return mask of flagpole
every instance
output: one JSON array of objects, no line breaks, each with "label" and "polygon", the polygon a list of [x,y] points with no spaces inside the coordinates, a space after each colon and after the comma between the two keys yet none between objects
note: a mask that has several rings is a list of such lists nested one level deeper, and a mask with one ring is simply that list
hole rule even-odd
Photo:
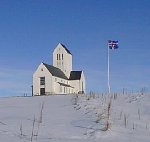
[{"label": "flagpole", "polygon": [[111,93],[110,86],[110,59],[109,54],[110,56],[109,51],[109,45],[108,47],[108,89],[109,95]]},{"label": "flagpole", "polygon": [[108,91],[110,95],[111,91],[110,80],[110,49],[115,49],[119,48],[118,43],[118,41],[110,40],[108,40]]}]

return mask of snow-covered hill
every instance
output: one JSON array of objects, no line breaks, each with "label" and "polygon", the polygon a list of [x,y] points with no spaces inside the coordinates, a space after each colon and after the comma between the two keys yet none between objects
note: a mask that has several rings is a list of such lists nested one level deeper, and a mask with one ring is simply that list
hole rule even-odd
[{"label": "snow-covered hill", "polygon": [[140,94],[120,94],[106,95],[108,94],[94,95],[96,94],[82,96],[72,95],[65,95],[34,97],[14,97],[0,98],[0,141],[5,142],[60,142],[100,142],[98,141],[107,142],[117,142],[115,141],[124,142],[134,142],[150,142],[150,95],[146,94],[138,93]]}]

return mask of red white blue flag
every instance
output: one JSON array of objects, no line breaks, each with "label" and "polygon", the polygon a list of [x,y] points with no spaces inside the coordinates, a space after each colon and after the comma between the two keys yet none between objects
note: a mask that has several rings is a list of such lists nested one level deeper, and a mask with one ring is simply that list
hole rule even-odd
[{"label": "red white blue flag", "polygon": [[115,49],[119,48],[118,43],[118,41],[110,40],[108,40],[108,45],[109,49]]}]

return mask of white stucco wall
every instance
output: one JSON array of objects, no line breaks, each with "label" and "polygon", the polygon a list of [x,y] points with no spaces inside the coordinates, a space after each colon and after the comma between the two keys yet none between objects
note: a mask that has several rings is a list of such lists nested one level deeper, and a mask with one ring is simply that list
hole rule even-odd
[{"label": "white stucco wall", "polygon": [[53,85],[55,94],[62,94],[62,93],[60,89],[60,84],[57,82],[62,82],[60,81],[65,80],[58,77],[53,77]]},{"label": "white stucco wall", "polygon": [[[33,95],[40,95],[40,88],[44,87],[45,89],[45,93],[48,94],[55,92],[53,91],[53,87],[52,76],[51,74],[43,64],[44,63],[41,63],[33,75]],[[45,84],[44,86],[40,85],[40,77],[45,77]]]},{"label": "white stucco wall", "polygon": [[58,94],[59,92],[59,84],[57,82],[58,78],[53,76],[52,78],[53,84],[53,88],[54,86],[53,90],[55,94]]},{"label": "white stucco wall", "polygon": [[64,83],[65,84],[70,85],[70,82],[67,80],[57,77],[52,76],[52,78],[54,90],[53,90],[55,94],[66,94],[71,93],[71,87],[68,87],[60,85],[60,83]]},{"label": "white stucco wall", "polygon": [[79,91],[79,80],[71,80],[70,82],[71,86],[75,87],[73,89],[73,93],[78,93]]}]

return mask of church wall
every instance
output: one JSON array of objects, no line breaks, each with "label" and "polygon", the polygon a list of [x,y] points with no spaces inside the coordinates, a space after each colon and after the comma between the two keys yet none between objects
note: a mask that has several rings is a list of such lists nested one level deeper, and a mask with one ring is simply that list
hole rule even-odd
[{"label": "church wall", "polygon": [[57,94],[68,94],[73,92],[71,87],[68,87],[60,85],[59,83],[63,83],[69,85],[70,85],[70,84],[69,80],[61,79],[63,78],[53,77],[54,93]]},{"label": "church wall", "polygon": [[54,90],[53,90],[55,94],[59,94],[60,88],[59,82],[58,84],[57,82],[61,79],[57,77],[52,77],[53,82]]},{"label": "church wall", "polygon": [[[40,88],[45,88],[45,94],[47,95],[53,93],[53,87],[52,76],[45,66],[41,63],[36,71],[33,75],[33,95],[40,95]],[[40,77],[45,77],[45,85],[40,85]]]},{"label": "church wall", "polygon": [[64,68],[65,68],[64,72],[69,79],[70,73],[72,70],[72,55],[71,54],[67,54],[64,58]]},{"label": "church wall", "polygon": [[75,87],[73,89],[73,93],[78,93],[79,91],[79,80],[71,80],[70,82],[71,86]]}]

